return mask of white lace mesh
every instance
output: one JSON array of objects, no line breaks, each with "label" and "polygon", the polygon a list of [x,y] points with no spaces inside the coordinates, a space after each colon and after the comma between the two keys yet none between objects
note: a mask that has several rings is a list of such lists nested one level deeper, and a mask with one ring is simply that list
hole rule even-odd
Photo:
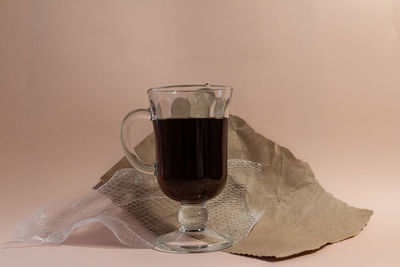
[{"label": "white lace mesh", "polygon": [[[177,216],[180,204],[166,197],[161,191],[157,183],[155,176],[142,174],[134,169],[121,169],[115,173],[111,179],[97,190],[90,193],[78,200],[70,204],[64,203],[54,203],[40,208],[29,217],[17,225],[12,240],[8,245],[22,243],[26,245],[32,245],[44,243],[61,243],[66,240],[73,230],[79,227],[92,222],[100,222],[113,232],[120,242],[129,246],[151,247],[155,238],[161,234],[169,232],[178,228]],[[264,206],[253,197],[248,196],[247,184],[248,178],[261,171],[261,165],[254,162],[234,159],[228,161],[228,178],[226,186],[221,193],[207,204],[211,218],[209,223],[210,227],[224,233],[231,234],[236,242],[245,238],[264,213]]]}]

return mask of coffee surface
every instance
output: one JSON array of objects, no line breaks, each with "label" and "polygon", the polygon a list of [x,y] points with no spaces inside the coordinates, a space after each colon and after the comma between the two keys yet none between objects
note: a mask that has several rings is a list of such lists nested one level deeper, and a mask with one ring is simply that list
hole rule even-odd
[{"label": "coffee surface", "polygon": [[158,182],[163,192],[169,197],[175,200],[187,203],[201,203],[216,196],[221,191],[225,184],[227,175],[227,150],[228,118],[219,119],[213,118],[172,118],[170,119],[153,120],[153,125],[156,143],[157,173]]}]

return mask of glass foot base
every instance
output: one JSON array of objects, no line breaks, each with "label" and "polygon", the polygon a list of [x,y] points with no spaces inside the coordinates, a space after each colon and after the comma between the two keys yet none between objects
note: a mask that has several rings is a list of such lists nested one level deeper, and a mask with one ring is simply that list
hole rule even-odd
[{"label": "glass foot base", "polygon": [[221,234],[209,229],[198,231],[180,231],[180,230],[165,234],[156,239],[155,244],[155,250],[166,252],[175,253],[197,253],[217,251],[225,249],[231,246],[233,242],[233,238],[227,235]]}]

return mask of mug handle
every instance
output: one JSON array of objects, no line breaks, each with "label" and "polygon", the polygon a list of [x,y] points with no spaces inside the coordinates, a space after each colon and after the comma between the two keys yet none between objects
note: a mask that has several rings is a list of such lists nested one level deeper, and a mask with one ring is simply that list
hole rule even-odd
[{"label": "mug handle", "polygon": [[139,158],[135,151],[130,151],[127,146],[124,138],[130,134],[128,126],[136,119],[144,119],[151,120],[151,114],[149,109],[137,109],[128,113],[123,119],[121,124],[120,137],[123,150],[127,159],[132,166],[139,171],[145,174],[155,174],[155,168],[154,164],[150,164],[145,162]]}]

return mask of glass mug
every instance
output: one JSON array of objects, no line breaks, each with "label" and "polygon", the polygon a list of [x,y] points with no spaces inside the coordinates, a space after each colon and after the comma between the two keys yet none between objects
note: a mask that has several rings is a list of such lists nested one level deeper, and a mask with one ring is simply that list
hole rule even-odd
[{"label": "glass mug", "polygon": [[[150,102],[150,109],[137,109],[127,114],[122,121],[121,132],[121,141],[126,156],[131,165],[141,172],[156,175],[160,187],[164,194],[173,199],[182,203],[178,216],[178,220],[181,226],[178,230],[158,237],[155,242],[155,249],[170,252],[181,253],[217,251],[229,247],[233,241],[232,237],[206,228],[209,217],[205,202],[219,194],[225,185],[227,177],[227,145],[229,108],[232,92],[232,87],[204,84],[206,85],[181,85],[152,88],[147,91]],[[135,152],[128,149],[126,137],[130,135],[129,131],[131,123],[138,118],[146,118],[152,121],[155,138],[156,150],[156,162],[152,164],[146,163],[137,156]]]}]

